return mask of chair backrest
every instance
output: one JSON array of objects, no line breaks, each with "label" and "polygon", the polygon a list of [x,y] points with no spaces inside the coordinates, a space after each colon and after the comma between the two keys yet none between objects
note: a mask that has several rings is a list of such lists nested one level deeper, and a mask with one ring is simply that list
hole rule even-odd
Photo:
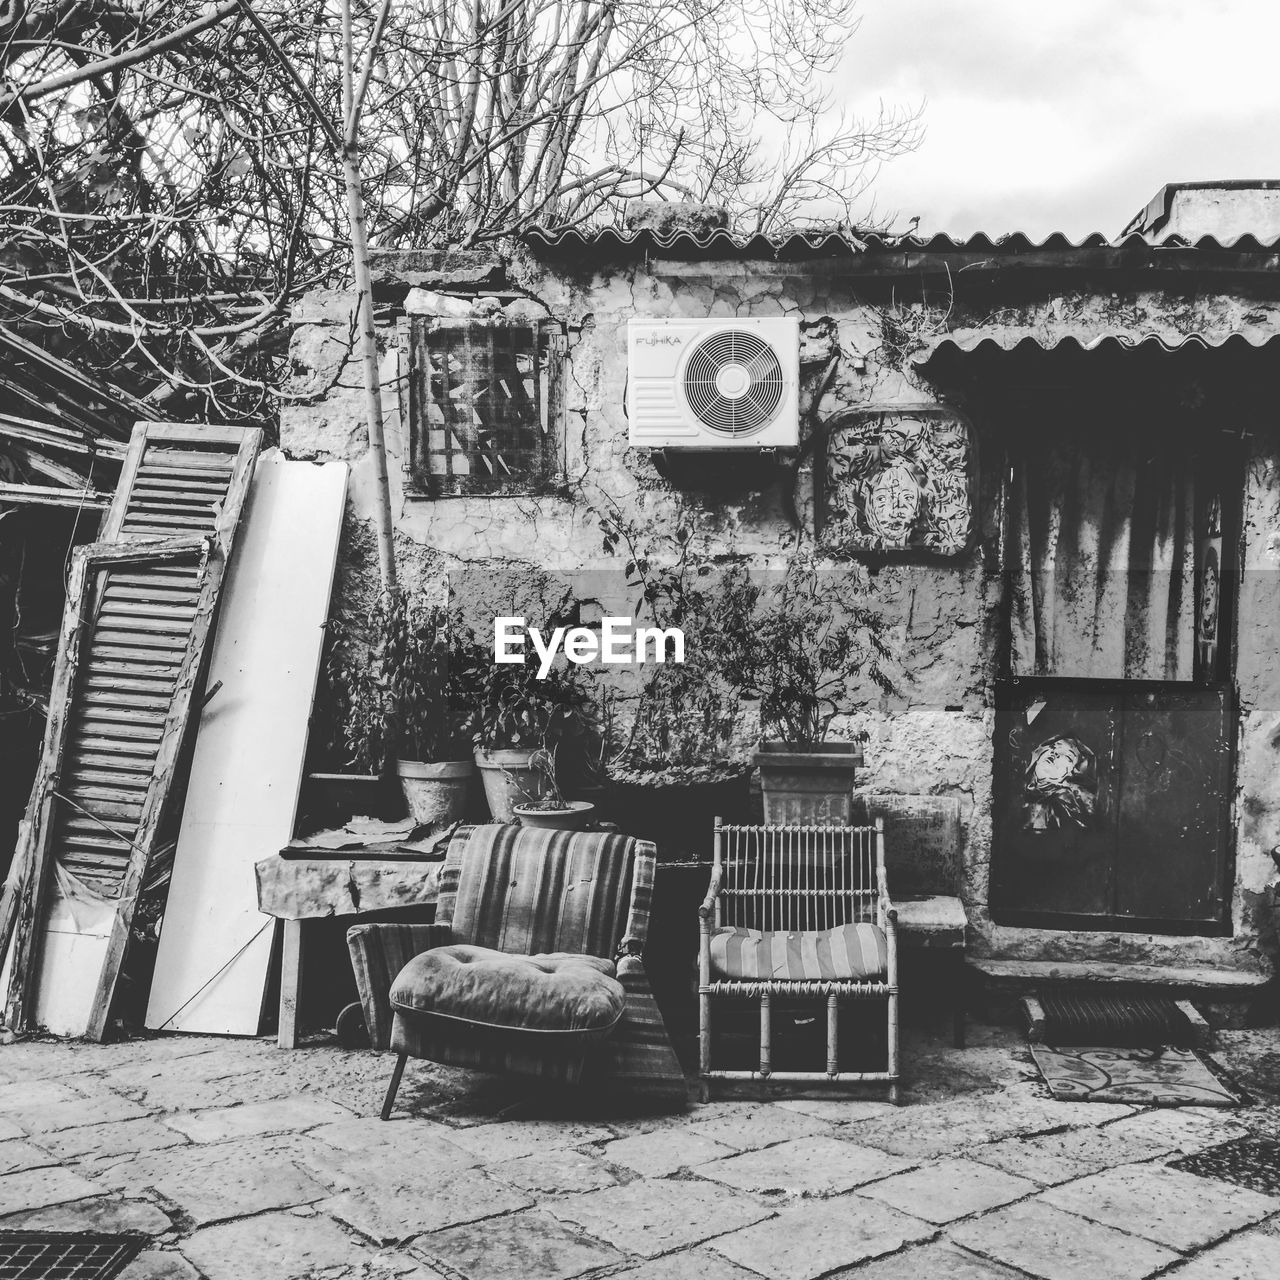
[{"label": "chair backrest", "polygon": [[855,796],[855,820],[871,822],[878,817],[883,819],[888,847],[889,871],[896,894],[956,895],[960,893],[961,869],[961,825],[960,802],[955,796],[870,793]]},{"label": "chair backrest", "polygon": [[562,951],[612,958],[625,931],[642,945],[647,931],[648,897],[653,881],[653,845],[620,834],[550,831],[503,824],[461,826],[451,839],[441,871],[436,921],[451,926],[455,940],[515,954],[533,954]]},{"label": "chair backrest", "polygon": [[757,826],[723,825],[716,819],[714,865],[722,868],[715,924],[772,931],[821,930],[864,921],[881,922],[879,908],[880,887],[884,884],[884,834],[875,827]]}]

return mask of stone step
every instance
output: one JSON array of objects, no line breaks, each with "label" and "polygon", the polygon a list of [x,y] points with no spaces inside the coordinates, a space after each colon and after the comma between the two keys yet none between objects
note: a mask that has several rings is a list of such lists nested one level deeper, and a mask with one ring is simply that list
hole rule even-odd
[{"label": "stone step", "polygon": [[1018,999],[1049,990],[1095,990],[1102,988],[1123,992],[1126,988],[1149,995],[1157,992],[1174,1000],[1188,1000],[1196,1004],[1214,1027],[1233,1028],[1250,1024],[1272,995],[1272,973],[1262,962],[1244,957],[1238,967],[1181,966],[1097,961],[1021,960],[969,957],[967,961],[976,989],[976,1007],[985,1021],[1006,1024],[1017,1023]]}]

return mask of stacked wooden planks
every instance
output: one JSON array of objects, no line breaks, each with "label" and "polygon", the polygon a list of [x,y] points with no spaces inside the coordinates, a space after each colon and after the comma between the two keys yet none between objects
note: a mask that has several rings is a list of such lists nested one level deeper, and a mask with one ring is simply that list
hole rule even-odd
[{"label": "stacked wooden planks", "polygon": [[[17,1031],[40,1023],[58,1032],[102,1038],[136,900],[168,803],[232,541],[262,436],[252,429],[144,423],[137,425],[99,542],[76,553],[79,580],[94,586],[69,597],[44,749],[0,921],[0,944],[14,928],[5,1023]],[[46,910],[48,882],[57,866],[60,890],[99,910],[97,928]],[[56,968],[59,982],[40,983],[41,969]]]}]

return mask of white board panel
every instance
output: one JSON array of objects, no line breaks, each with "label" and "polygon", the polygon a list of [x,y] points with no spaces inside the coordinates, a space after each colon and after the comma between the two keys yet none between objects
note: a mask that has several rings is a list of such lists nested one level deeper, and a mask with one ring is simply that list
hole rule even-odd
[{"label": "white board panel", "polygon": [[211,656],[208,687],[223,684],[202,712],[146,1018],[148,1028],[219,1034],[257,1035],[275,922],[258,911],[254,864],[279,850],[292,836],[346,493],[347,465],[287,461],[277,452],[264,455],[257,464],[239,540],[228,573]]}]

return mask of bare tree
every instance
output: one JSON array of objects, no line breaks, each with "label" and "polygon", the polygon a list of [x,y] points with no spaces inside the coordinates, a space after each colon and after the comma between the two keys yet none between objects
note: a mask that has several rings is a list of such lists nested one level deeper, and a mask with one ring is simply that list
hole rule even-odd
[{"label": "bare tree", "polygon": [[542,223],[560,227],[615,220],[628,198],[647,195],[727,204],[746,229],[776,232],[810,213],[855,221],[856,202],[878,162],[915,142],[917,115],[879,109],[867,123],[844,118],[830,104],[834,73],[857,24],[851,0],[403,0],[393,7],[370,0],[215,0],[0,0],[0,321],[43,329],[50,345],[69,348],[184,416],[269,419],[277,396],[288,305],[305,289],[351,279],[352,192],[361,196],[361,231],[373,245],[477,245]]}]

